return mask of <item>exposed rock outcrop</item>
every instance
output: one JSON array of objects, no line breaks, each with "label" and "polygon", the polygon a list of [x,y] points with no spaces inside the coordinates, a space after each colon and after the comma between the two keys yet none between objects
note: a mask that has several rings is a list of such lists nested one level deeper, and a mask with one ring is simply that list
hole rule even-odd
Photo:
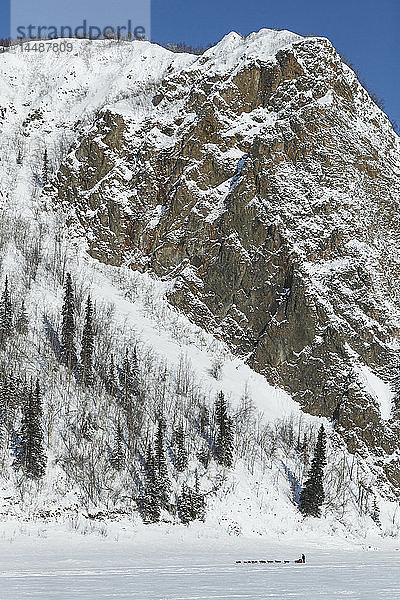
[{"label": "exposed rock outcrop", "polygon": [[400,487],[399,422],[385,415],[360,374],[365,365],[388,381],[397,376],[397,341],[399,321],[399,248],[400,144],[389,123],[327,40],[264,31],[243,40],[233,33],[207,53],[163,77],[152,94],[139,92],[137,103],[143,110],[124,113],[115,105],[101,111],[90,130],[85,131],[59,170],[54,190],[55,200],[71,209],[86,233],[90,255],[113,265],[129,263],[133,269],[148,270],[171,281],[169,301],[203,327],[228,341],[254,368],[290,391],[306,411],[333,419],[353,450],[372,449],[390,481]]}]

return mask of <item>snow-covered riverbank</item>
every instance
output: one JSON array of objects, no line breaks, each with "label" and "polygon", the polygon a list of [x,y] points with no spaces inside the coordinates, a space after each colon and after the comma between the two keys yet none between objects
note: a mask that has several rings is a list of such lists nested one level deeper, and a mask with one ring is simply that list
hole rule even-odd
[{"label": "snow-covered riverbank", "polygon": [[[12,526],[2,527],[2,539],[0,543],[0,596],[2,600],[36,599],[45,600],[101,600],[109,598],[147,600],[184,600],[285,599],[330,600],[346,597],[363,600],[394,599],[400,597],[400,544],[394,540],[366,540],[358,545],[338,539],[327,538],[319,542],[292,537],[279,540],[265,537],[232,537],[212,528],[182,527],[172,529],[164,524],[148,528],[140,526],[136,529],[110,528],[108,537],[93,534],[83,535],[76,533],[66,535],[63,528],[43,526],[39,529],[37,525],[17,531]],[[307,556],[307,564],[236,564],[236,560],[266,559],[295,560],[303,551]]]}]

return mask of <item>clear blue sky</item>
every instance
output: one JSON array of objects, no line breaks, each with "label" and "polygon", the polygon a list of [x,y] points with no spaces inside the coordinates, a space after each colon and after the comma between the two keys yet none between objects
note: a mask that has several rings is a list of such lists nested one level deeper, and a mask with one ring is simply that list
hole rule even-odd
[{"label": "clear blue sky", "polygon": [[[339,51],[347,57],[359,70],[362,77],[378,96],[383,97],[388,115],[400,124],[400,0],[335,0],[328,2],[321,0],[203,0],[152,0],[152,39],[157,42],[182,41],[192,45],[206,45],[216,42],[228,32],[234,30],[244,34],[266,27],[285,28],[301,34],[314,34],[327,36]],[[10,0],[0,0],[0,37],[7,36],[9,29],[8,5]],[[119,0],[114,0],[113,7],[120,4]],[[98,0],[99,7],[106,0]],[[86,0],[82,0],[83,8]]]}]

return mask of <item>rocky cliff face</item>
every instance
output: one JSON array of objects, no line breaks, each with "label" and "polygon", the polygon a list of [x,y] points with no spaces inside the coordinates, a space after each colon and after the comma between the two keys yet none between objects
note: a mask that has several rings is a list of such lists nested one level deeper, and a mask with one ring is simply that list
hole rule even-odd
[{"label": "rocky cliff face", "polygon": [[[290,33],[264,30],[245,39],[233,33],[201,57],[162,53],[162,60],[144,45],[141,60],[157,71],[150,80],[104,106],[81,134],[60,167],[49,194],[70,213],[73,227],[79,222],[93,257],[116,266],[127,262],[133,269],[148,270],[169,281],[169,300],[194,321],[230,343],[258,371],[291,392],[305,411],[333,419],[353,451],[372,450],[387,479],[400,488],[399,425],[388,394],[381,393],[376,375],[387,382],[397,377],[399,312],[399,252],[400,144],[388,121],[326,39],[300,37]],[[123,76],[134,81],[136,65],[131,63]]]}]

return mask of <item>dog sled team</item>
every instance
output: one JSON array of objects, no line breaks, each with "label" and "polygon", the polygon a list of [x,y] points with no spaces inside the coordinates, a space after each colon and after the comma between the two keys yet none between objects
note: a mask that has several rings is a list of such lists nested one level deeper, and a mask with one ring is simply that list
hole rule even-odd
[{"label": "dog sled team", "polygon": [[238,564],[257,564],[257,563],[261,564],[265,564],[280,563],[287,564],[292,562],[300,564],[304,564],[306,562],[306,558],[304,553],[303,553],[300,558],[294,561],[286,560],[249,560],[241,561],[239,560],[235,562]]}]

